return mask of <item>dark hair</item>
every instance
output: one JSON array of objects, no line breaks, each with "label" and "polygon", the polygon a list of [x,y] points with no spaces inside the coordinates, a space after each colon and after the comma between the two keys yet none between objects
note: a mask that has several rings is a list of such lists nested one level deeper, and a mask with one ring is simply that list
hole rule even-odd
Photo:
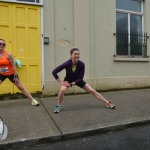
[{"label": "dark hair", "polygon": [[74,51],[79,51],[79,49],[77,48],[72,48],[70,51],[71,56],[72,55]]}]

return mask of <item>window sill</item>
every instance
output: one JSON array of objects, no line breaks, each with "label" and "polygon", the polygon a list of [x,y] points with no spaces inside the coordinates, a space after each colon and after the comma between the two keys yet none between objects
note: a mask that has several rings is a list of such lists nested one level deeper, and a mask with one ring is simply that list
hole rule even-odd
[{"label": "window sill", "polygon": [[149,62],[150,60],[150,58],[128,58],[130,57],[127,58],[123,57],[125,58],[121,57],[114,57],[114,61],[119,62]]}]

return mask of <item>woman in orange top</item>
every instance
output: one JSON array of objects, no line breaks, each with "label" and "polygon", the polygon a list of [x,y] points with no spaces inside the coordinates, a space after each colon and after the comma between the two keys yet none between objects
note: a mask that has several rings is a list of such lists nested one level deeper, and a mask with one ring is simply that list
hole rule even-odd
[{"label": "woman in orange top", "polygon": [[14,62],[14,58],[13,58],[12,54],[8,53],[5,49],[6,44],[4,39],[0,39],[0,84],[7,78],[19,89],[22,93],[30,99],[32,100],[32,105],[34,106],[38,106],[39,104],[39,102],[32,97],[28,90],[24,87],[23,86],[20,80],[16,71],[16,67]]}]

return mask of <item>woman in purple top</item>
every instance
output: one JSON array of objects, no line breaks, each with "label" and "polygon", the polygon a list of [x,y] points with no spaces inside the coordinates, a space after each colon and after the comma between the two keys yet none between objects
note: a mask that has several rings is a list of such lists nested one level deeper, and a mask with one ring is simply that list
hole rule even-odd
[{"label": "woman in purple top", "polygon": [[[80,52],[78,48],[72,48],[70,51],[71,59],[68,60],[54,69],[52,73],[54,77],[58,82],[61,86],[61,88],[58,95],[58,103],[54,111],[56,113],[60,112],[61,108],[61,104],[62,104],[63,97],[65,93],[68,88],[73,86],[76,85],[88,92],[94,96],[98,99],[102,101],[107,105],[105,106],[112,109],[116,106],[102,96],[101,94],[96,91],[89,85],[83,80],[84,76],[85,68],[85,64],[80,59],[79,61],[80,56]],[[66,75],[64,80],[59,79],[58,73],[63,70],[64,68],[66,71]]]}]

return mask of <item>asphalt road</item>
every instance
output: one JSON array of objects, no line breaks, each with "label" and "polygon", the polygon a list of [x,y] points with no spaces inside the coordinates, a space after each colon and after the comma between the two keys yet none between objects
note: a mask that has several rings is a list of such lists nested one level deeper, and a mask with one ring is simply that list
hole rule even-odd
[{"label": "asphalt road", "polygon": [[83,137],[75,139],[66,140],[58,142],[51,143],[34,147],[27,148],[21,149],[24,150],[68,150],[149,150],[150,148],[150,125],[146,125],[138,127],[137,127],[119,131],[109,133],[105,134],[101,134],[85,137]]}]

